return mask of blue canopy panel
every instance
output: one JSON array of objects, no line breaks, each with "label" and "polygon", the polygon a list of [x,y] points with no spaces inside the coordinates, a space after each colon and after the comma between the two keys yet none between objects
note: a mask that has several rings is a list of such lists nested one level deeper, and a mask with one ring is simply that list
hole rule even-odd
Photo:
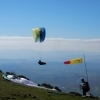
[{"label": "blue canopy panel", "polygon": [[36,38],[35,42],[38,42],[38,38]]},{"label": "blue canopy panel", "polygon": [[43,42],[45,40],[46,32],[45,28],[43,28],[45,27],[41,28],[40,37],[40,42]]}]

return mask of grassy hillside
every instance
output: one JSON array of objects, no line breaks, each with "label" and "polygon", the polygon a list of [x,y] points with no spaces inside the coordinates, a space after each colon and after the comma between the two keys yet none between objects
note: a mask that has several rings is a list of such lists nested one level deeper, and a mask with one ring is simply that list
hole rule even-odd
[{"label": "grassy hillside", "polygon": [[99,98],[89,98],[87,97],[83,98],[80,96],[76,96],[70,93],[67,93],[59,92],[59,95],[58,92],[56,94],[55,91],[53,91],[42,89],[37,88],[33,87],[30,87],[19,84],[14,83],[6,80],[2,78],[2,74],[4,74],[0,72],[0,100],[100,100]]}]

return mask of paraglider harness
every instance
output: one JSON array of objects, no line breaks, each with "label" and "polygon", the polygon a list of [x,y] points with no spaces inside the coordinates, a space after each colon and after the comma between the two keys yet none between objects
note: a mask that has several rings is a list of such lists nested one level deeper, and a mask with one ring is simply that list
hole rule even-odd
[{"label": "paraglider harness", "polygon": [[87,93],[90,89],[89,83],[87,82],[85,82],[86,86],[85,92],[86,91]]},{"label": "paraglider harness", "polygon": [[39,60],[38,64],[43,65],[47,64],[45,62],[41,62],[41,60]]}]

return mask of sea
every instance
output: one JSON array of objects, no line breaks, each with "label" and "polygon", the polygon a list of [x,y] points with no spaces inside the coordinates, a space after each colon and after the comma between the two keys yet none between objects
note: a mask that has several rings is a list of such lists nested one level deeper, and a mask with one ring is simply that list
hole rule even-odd
[{"label": "sea", "polygon": [[[61,62],[45,62],[48,64],[44,65],[40,65],[36,62],[18,61],[9,60],[11,61],[4,60],[6,61],[2,60],[4,61],[0,61],[0,70],[5,73],[6,72],[13,72],[17,74],[18,75],[23,75],[25,76],[35,83],[40,84],[44,83],[52,85],[53,87],[57,86],[58,87],[64,92],[77,92],[82,94],[82,91],[79,86],[81,83],[81,79],[84,78],[86,82],[87,81],[87,77],[91,90],[90,88],[90,92],[93,96],[97,96],[100,97],[100,62],[91,62],[93,61],[86,62],[86,68],[84,63],[80,64],[66,65]],[[86,73],[87,70],[87,75]]]}]

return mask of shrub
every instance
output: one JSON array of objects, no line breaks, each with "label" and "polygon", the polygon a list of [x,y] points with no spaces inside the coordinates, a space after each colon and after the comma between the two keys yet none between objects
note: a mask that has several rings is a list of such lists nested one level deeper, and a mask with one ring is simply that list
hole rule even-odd
[{"label": "shrub", "polygon": [[42,87],[43,86],[47,88],[53,89],[53,86],[49,85],[51,84],[42,83]]},{"label": "shrub", "polygon": [[0,72],[2,73],[1,69]]},{"label": "shrub", "polygon": [[55,89],[61,92],[61,88],[60,90],[56,85]]}]

